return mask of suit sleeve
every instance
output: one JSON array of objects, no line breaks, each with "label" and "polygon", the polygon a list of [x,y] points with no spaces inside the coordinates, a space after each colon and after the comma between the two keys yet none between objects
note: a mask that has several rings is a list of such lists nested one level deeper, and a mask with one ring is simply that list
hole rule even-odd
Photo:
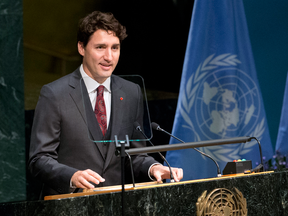
[{"label": "suit sleeve", "polygon": [[[151,181],[148,174],[149,169],[152,164],[158,163],[160,163],[153,158],[154,157],[149,156],[146,154],[140,154],[138,155],[133,157],[133,167],[136,180],[137,179],[141,181],[142,182],[147,181]],[[138,85],[138,101],[137,112],[136,121],[140,124],[142,129],[144,128],[143,125],[144,110],[143,99],[142,93],[140,88]],[[145,141],[142,141],[138,142],[132,142],[131,147],[135,148],[140,147],[146,147],[146,143]],[[134,129],[133,136],[135,138],[143,137],[143,136],[138,130]]]},{"label": "suit sleeve", "polygon": [[30,148],[28,165],[29,169],[33,176],[39,179],[47,185],[60,193],[69,193],[70,185],[70,180],[72,176],[77,170],[71,167],[58,163],[57,158],[58,158],[57,151],[59,147],[60,143],[61,129],[61,114],[59,106],[59,97],[52,90],[47,84],[41,90],[40,95],[35,111],[34,119],[32,129]]}]

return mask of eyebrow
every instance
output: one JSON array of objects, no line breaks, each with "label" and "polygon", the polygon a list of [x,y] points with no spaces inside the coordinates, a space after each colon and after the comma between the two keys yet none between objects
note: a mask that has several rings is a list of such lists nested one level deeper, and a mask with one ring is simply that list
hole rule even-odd
[{"label": "eyebrow", "polygon": [[[95,44],[95,46],[107,46],[107,44],[105,43],[98,43],[100,44]],[[120,46],[120,43],[114,43],[116,44],[112,44],[112,46]]]}]

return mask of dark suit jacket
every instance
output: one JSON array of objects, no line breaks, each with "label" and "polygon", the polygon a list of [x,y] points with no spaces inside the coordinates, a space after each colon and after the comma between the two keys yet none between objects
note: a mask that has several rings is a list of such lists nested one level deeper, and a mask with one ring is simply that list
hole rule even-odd
[{"label": "dark suit jacket", "polygon": [[[106,181],[99,186],[105,186],[121,184],[121,161],[119,157],[115,156],[115,143],[107,143],[106,146],[102,143],[90,141],[91,139],[98,140],[104,139],[102,133],[95,117],[87,91],[78,68],[72,73],[44,86],[41,90],[39,100],[36,107],[32,130],[30,150],[29,168],[32,175],[41,180],[44,184],[42,192],[42,196],[66,193],[70,193],[70,181],[73,174],[79,170],[91,169],[101,175]],[[111,80],[111,119],[109,125],[109,129],[111,137],[106,138],[115,140],[114,135],[117,135],[119,140],[124,139],[126,134],[131,139],[136,136],[141,137],[137,133],[133,126],[134,121],[142,124],[143,120],[143,103],[141,90],[139,86],[116,76],[112,75]],[[145,181],[149,180],[148,175],[148,168],[157,161],[143,154],[132,157],[135,178]],[[143,147],[146,142],[132,142],[130,147]]]}]

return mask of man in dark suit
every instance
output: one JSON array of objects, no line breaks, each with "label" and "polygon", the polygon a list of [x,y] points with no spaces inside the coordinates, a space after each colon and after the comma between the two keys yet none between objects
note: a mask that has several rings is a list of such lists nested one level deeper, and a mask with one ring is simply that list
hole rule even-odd
[{"label": "man in dark suit", "polygon": [[[127,135],[131,138],[140,137],[133,125],[136,122],[143,124],[143,105],[141,89],[138,85],[134,84],[112,74],[118,62],[120,54],[120,43],[127,36],[125,28],[109,13],[102,13],[96,11],[83,18],[79,24],[78,37],[78,51],[83,57],[83,64],[72,73],[44,86],[41,90],[39,100],[36,107],[31,138],[29,168],[32,174],[43,182],[42,196],[57,194],[69,193],[78,188],[86,188],[91,189],[97,186],[107,186],[121,184],[121,173],[120,158],[115,155],[115,143],[109,143],[92,141],[113,140],[116,134],[120,140]],[[160,164],[151,157],[145,154],[141,154],[132,157],[135,178],[139,181],[147,181],[153,178],[160,181],[171,176],[168,168]],[[179,181],[183,176],[182,169],[173,168],[174,180]],[[130,142],[131,147],[145,147],[145,142]]]}]

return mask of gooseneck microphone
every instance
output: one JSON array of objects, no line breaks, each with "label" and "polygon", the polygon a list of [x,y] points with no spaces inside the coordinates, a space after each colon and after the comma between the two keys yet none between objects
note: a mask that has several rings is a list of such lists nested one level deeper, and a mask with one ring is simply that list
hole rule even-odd
[{"label": "gooseneck microphone", "polygon": [[[171,137],[172,137],[177,140],[183,143],[185,143],[184,141],[176,137],[170,133],[161,128],[160,125],[154,122],[152,122],[151,125],[154,130],[162,131],[163,132],[167,134]],[[192,148],[195,150],[200,153],[200,154],[205,156],[212,160],[215,164],[217,167],[217,174],[218,172],[217,176],[219,177],[223,176],[221,174],[220,168],[217,162],[209,155],[201,151],[196,148]]]},{"label": "gooseneck microphone", "polygon": [[[170,165],[166,159],[161,153],[162,152],[157,152],[166,163],[169,168],[170,172],[170,177],[171,181],[170,179],[171,182],[175,182],[174,177],[172,171],[172,169]],[[140,131],[144,137],[148,140],[151,145],[154,146],[154,145],[150,140],[145,134],[142,130],[139,123],[138,122],[134,122],[134,126],[136,130]]]}]

